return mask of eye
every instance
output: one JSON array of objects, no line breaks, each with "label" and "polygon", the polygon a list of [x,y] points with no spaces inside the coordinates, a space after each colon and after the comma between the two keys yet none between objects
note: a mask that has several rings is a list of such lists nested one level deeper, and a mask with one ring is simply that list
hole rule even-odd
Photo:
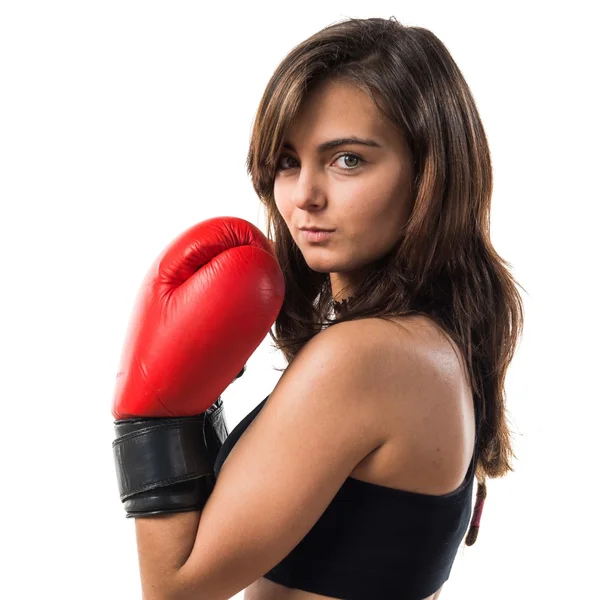
[{"label": "eye", "polygon": [[292,156],[284,154],[282,154],[279,159],[277,166],[277,170],[286,170],[293,167],[287,166],[287,167],[283,165],[286,159],[290,159],[293,161],[295,160]]},{"label": "eye", "polygon": [[[348,158],[352,161],[357,161],[357,163],[353,165],[349,165],[349,168],[345,168],[342,170],[356,170],[359,165],[365,162],[358,156],[351,153],[344,153],[337,158],[335,162],[343,158],[348,160]],[[346,163],[347,167],[348,165],[347,161]]]},{"label": "eye", "polygon": [[[357,170],[358,167],[365,163],[365,160],[356,155],[351,153],[344,153],[336,158],[334,162],[338,162],[342,158],[347,160],[345,161],[346,167],[342,167],[342,170]],[[281,154],[277,167],[277,171],[287,170],[297,165],[297,162],[295,158],[286,154]],[[292,161],[292,165],[287,165],[285,164],[287,160]],[[352,161],[354,164],[348,165],[348,160]],[[296,165],[293,164],[295,161]]]}]

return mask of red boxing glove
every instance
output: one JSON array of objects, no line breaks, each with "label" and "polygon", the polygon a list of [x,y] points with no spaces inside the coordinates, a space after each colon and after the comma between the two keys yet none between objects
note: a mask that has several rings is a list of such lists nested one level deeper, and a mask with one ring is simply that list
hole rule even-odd
[{"label": "red boxing glove", "polygon": [[126,339],[118,374],[112,414],[117,420],[138,416],[192,416],[206,411],[234,379],[266,335],[278,315],[284,297],[284,279],[270,242],[259,229],[242,219],[233,217],[218,217],[199,223],[181,234],[155,261],[142,284]]},{"label": "red boxing glove", "polygon": [[120,495],[129,516],[143,516],[201,508],[211,487],[214,453],[226,429],[221,413],[220,395],[242,371],[247,361],[264,338],[279,313],[284,297],[284,279],[271,244],[258,228],[239,217],[219,217],[200,222],[175,239],[153,264],[142,284],[127,333],[118,374],[112,411],[115,418],[116,439],[113,445]]}]

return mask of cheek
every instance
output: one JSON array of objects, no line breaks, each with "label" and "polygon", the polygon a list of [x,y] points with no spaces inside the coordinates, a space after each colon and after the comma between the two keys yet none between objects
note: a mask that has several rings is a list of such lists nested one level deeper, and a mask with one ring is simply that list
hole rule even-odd
[{"label": "cheek", "polygon": [[378,184],[371,187],[367,196],[370,200],[368,204],[371,220],[376,221],[383,231],[396,230],[404,224],[409,208],[410,182],[407,177],[398,166],[394,165],[387,174],[389,176],[380,178]]},{"label": "cheek", "polygon": [[293,223],[292,222],[293,213],[292,206],[290,202],[285,201],[285,196],[283,196],[274,191],[274,202],[275,208],[281,217],[287,227],[288,230],[293,239],[295,239],[292,227]]},{"label": "cheek", "polygon": [[289,227],[288,216],[289,218],[289,204],[284,201],[285,196],[282,193],[280,187],[278,188],[277,184],[275,184],[274,189],[274,200],[275,206],[277,210]]},{"label": "cheek", "polygon": [[290,180],[281,174],[276,176],[273,184],[273,193],[275,200],[277,204],[282,206],[289,203],[289,199],[293,191]]},{"label": "cheek", "polygon": [[345,233],[348,241],[358,243],[366,250],[375,251],[384,250],[398,239],[401,229],[406,221],[406,207],[402,192],[396,188],[382,189],[380,184],[367,189],[363,189],[360,194],[356,194],[346,205],[347,210],[346,229]]},{"label": "cheek", "polygon": [[343,202],[344,208],[341,215],[347,226],[358,235],[370,234],[381,229],[386,230],[390,225],[390,221],[394,216],[394,202],[387,190],[382,190],[381,185],[364,186],[353,194],[345,197]]}]

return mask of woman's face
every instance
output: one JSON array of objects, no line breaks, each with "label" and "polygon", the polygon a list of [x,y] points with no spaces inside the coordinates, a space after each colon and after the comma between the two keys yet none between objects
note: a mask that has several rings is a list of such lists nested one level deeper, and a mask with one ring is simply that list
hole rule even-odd
[{"label": "woman's face", "polygon": [[[338,298],[342,289],[351,290],[364,274],[371,263],[385,255],[397,241],[411,211],[412,158],[402,135],[379,111],[368,95],[352,84],[338,80],[326,80],[306,97],[299,112],[287,131],[274,184],[274,194],[277,207],[310,268],[318,272],[330,273],[334,297]],[[316,227],[333,231],[320,240],[313,240],[302,231],[301,227]],[[348,141],[320,149],[321,144],[352,137],[368,140],[369,144]]]}]

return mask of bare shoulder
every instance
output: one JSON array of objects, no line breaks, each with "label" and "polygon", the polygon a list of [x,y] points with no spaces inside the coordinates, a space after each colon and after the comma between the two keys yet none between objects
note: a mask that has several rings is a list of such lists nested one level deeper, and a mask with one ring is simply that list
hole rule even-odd
[{"label": "bare shoulder", "polygon": [[397,374],[396,368],[406,368],[410,366],[415,369],[412,375],[424,374],[428,379],[432,376],[443,377],[449,383],[465,384],[467,380],[464,358],[455,342],[431,319],[424,315],[409,315],[400,317],[380,318],[368,318],[340,323],[325,330],[313,338],[312,343],[326,349],[336,350],[338,358],[342,360],[346,355],[368,361],[370,367],[390,368],[392,374]]},{"label": "bare shoulder", "polygon": [[473,397],[463,354],[455,342],[431,319],[425,316],[414,315],[401,317],[389,324],[391,328],[397,327],[399,334],[393,337],[394,341],[396,389],[390,389],[386,406],[387,444],[380,455],[388,458],[398,474],[393,482],[397,487],[430,494],[444,494],[456,489],[463,479],[472,457],[475,430]]},{"label": "bare shoulder", "polygon": [[[340,324],[349,326],[338,331],[341,339],[347,334],[349,347],[358,347],[376,384],[374,398],[370,408],[376,408],[384,444],[359,464],[353,473],[354,477],[382,485],[431,494],[443,494],[454,490],[461,483],[472,456],[474,437],[474,408],[464,360],[461,351],[434,321],[425,316],[411,315],[406,317],[395,317],[388,320],[374,318]],[[363,377],[369,377],[368,373],[361,371]]]},{"label": "bare shoulder", "polygon": [[[399,388],[390,390],[390,397],[394,403],[402,405],[402,418],[406,418],[408,410],[418,414],[435,412],[436,417],[443,421],[447,416],[448,411],[462,410],[464,404],[472,404],[472,397],[466,365],[462,352],[455,342],[431,319],[423,315],[412,315],[394,318],[390,321],[381,321],[379,325],[382,329],[387,328],[387,336],[381,335],[387,341],[386,350],[393,359],[389,361],[392,374]],[[406,402],[399,402],[402,398]]]},{"label": "bare shoulder", "polygon": [[393,379],[399,381],[398,376],[401,372],[407,374],[406,368],[413,377],[422,376],[426,379],[441,378],[449,385],[464,385],[467,381],[464,359],[458,347],[433,320],[423,315],[410,315],[385,319],[377,318],[367,318],[340,323],[326,329],[315,336],[299,353],[303,360],[309,360],[311,356],[328,357],[328,365],[348,370],[348,375],[356,375],[368,378],[372,373],[380,376],[390,375]]},{"label": "bare shoulder", "polygon": [[380,319],[370,318],[339,323],[325,329],[312,338],[300,351],[290,366],[292,370],[320,372],[326,367],[330,376],[337,377],[340,384],[351,385],[358,383],[377,385],[381,383],[381,376],[385,374],[394,363],[394,357],[391,351],[394,347],[392,323],[386,323]]},{"label": "bare shoulder", "polygon": [[301,351],[295,359],[290,378],[300,381],[313,376],[315,385],[323,385],[325,380],[332,382],[343,392],[347,402],[360,406],[362,417],[377,421],[382,438],[397,444],[404,443],[408,452],[434,452],[454,450],[458,460],[469,455],[473,432],[473,402],[464,359],[459,348],[432,319],[420,314],[387,319],[369,318],[339,323],[317,334]]}]

